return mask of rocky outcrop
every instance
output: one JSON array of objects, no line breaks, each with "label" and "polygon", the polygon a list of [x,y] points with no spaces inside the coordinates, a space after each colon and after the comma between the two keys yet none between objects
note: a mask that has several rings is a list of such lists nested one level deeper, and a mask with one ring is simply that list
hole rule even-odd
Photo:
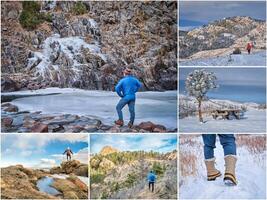
[{"label": "rocky outcrop", "polygon": [[56,178],[54,182],[53,181],[52,186],[62,193],[64,199],[88,199],[88,189],[87,185],[80,180],[76,177],[72,177],[72,176],[65,179],[58,179]]},{"label": "rocky outcrop", "polygon": [[113,153],[119,152],[119,150],[117,150],[117,149],[110,146],[106,146],[102,148],[99,154],[102,155],[107,155]]},{"label": "rocky outcrop", "polygon": [[65,132],[80,133],[78,132],[86,133],[90,133],[95,132],[99,133],[106,132],[113,133],[126,132],[162,132],[160,133],[169,132],[174,132],[177,130],[168,129],[161,125],[150,122],[143,122],[132,127],[124,126],[120,127],[116,125],[105,125],[98,119],[86,116],[81,116],[70,114],[43,114],[39,111],[35,112],[19,111],[18,107],[8,102],[1,104],[1,131],[6,133],[9,132],[32,132],[36,133],[51,132],[58,133]]},{"label": "rocky outcrop", "polygon": [[21,165],[15,165],[17,166],[12,166],[4,168],[1,168],[1,199],[55,199],[55,197],[41,192],[37,190],[36,184],[37,180],[47,175],[47,173],[43,171],[39,170],[26,169]]},{"label": "rocky outcrop", "polygon": [[[2,63],[2,76],[6,78],[1,92],[22,89],[36,89],[48,87],[71,87],[104,90],[113,90],[115,85],[122,76],[122,70],[127,66],[132,66],[134,74],[142,81],[144,90],[171,90],[177,88],[177,71],[176,67],[177,61],[177,2],[173,1],[155,2],[109,2],[105,3],[94,1],[81,2],[87,7],[84,15],[76,15],[72,13],[76,3],[59,1],[52,6],[46,2],[41,2],[41,12],[52,15],[52,22],[45,22],[39,25],[36,30],[30,31],[23,29],[18,21],[22,8],[21,2],[5,2],[1,3],[2,13],[2,49],[1,53]],[[27,79],[20,74],[28,74]]]},{"label": "rocky outcrop", "polygon": [[74,174],[78,176],[81,176],[88,177],[88,165],[86,164],[81,163],[77,160],[73,160],[69,161],[65,161],[61,163],[60,168],[59,166],[57,167],[51,168],[50,171],[51,174],[61,174],[59,173],[68,174]]},{"label": "rocky outcrop", "polygon": [[179,39],[180,50],[179,53],[180,58],[190,58],[194,56],[194,58],[199,58],[193,55],[199,52],[206,51],[208,52],[206,53],[212,55],[212,52],[206,50],[224,49],[220,54],[225,53],[232,53],[235,48],[239,48],[245,50],[247,43],[252,41],[254,44],[254,49],[258,50],[262,50],[266,49],[266,22],[258,20],[253,19],[249,17],[238,17],[232,17],[219,20],[202,27],[194,29],[190,31],[181,33]]}]

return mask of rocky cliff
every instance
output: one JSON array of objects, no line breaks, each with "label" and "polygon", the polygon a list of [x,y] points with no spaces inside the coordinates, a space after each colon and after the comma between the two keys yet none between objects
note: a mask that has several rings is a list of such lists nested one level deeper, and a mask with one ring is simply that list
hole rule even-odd
[{"label": "rocky cliff", "polygon": [[36,89],[48,87],[74,87],[87,89],[112,90],[117,82],[122,76],[122,70],[127,66],[132,66],[134,74],[142,81],[145,90],[167,90],[176,89],[177,77],[176,61],[177,49],[176,35],[177,31],[177,5],[176,1],[164,2],[99,2],[89,1],[80,3],[76,2],[46,1],[39,3],[37,16],[46,16],[43,21],[30,30],[22,27],[21,18],[22,12],[28,12],[22,2],[2,2],[1,6],[2,60],[2,91],[26,89]]},{"label": "rocky cliff", "polygon": [[[199,28],[197,28],[187,32],[180,32],[179,43],[180,48],[179,51],[179,58],[200,58],[206,56],[202,54],[209,54],[209,56],[215,56],[224,54],[225,52],[229,53],[230,52],[232,53],[235,48],[239,48],[244,51],[248,42],[253,42],[255,50],[266,50],[266,22],[250,18],[251,17],[243,17],[237,16],[214,21],[214,22]],[[202,55],[194,55],[198,53]]]},{"label": "rocky cliff", "polygon": [[[177,152],[175,151],[164,154],[153,152],[136,151],[132,152],[125,151],[121,151],[105,155],[97,154],[91,157],[90,164],[91,198],[99,199],[99,198],[122,199],[120,198],[133,199],[177,199]],[[157,175],[157,180],[154,193],[149,192],[146,178],[147,174],[152,169]]]}]

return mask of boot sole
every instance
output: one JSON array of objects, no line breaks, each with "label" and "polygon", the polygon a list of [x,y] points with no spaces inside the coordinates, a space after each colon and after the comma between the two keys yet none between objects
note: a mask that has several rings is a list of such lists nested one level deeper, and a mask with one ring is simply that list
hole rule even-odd
[{"label": "boot sole", "polygon": [[237,183],[236,179],[234,175],[229,173],[225,173],[224,178],[224,182],[226,185],[233,186],[237,185]]},{"label": "boot sole", "polygon": [[219,171],[218,173],[213,175],[209,175],[207,179],[209,181],[215,181],[216,179],[217,178],[221,176],[221,174]]}]

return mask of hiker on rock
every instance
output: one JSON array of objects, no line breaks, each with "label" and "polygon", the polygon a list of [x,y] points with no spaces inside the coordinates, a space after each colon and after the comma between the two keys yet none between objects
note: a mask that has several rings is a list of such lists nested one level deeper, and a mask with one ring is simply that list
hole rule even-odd
[{"label": "hiker on rock", "polygon": [[152,170],[148,173],[147,178],[149,187],[149,191],[155,192],[154,191],[154,185],[157,177],[156,176],[155,174]]},{"label": "hiker on rock", "polygon": [[67,158],[67,162],[69,160],[71,160],[71,156],[73,153],[71,149],[70,148],[69,146],[64,152],[63,155],[66,154]]},{"label": "hiker on rock", "polygon": [[122,126],[124,125],[123,116],[122,110],[125,105],[128,104],[130,115],[130,120],[128,124],[128,126],[130,129],[133,125],[135,117],[135,98],[136,100],[135,94],[139,89],[141,86],[141,84],[137,78],[136,78],[132,75],[132,71],[131,69],[127,67],[123,72],[124,76],[119,82],[116,86],[115,89],[116,92],[121,98],[116,107],[119,119],[115,121],[116,126],[117,125]]},{"label": "hiker on rock", "polygon": [[[233,134],[218,134],[220,142],[223,147],[224,153],[225,166],[224,183],[227,185],[237,185],[237,182],[235,174],[235,168],[237,159],[236,154],[236,147],[235,138]],[[216,178],[221,176],[221,172],[215,168],[215,162],[214,151],[216,140],[216,134],[202,134],[202,136],[204,144],[204,151],[205,163],[207,171],[207,179],[208,181],[212,181],[216,180]]]},{"label": "hiker on rock", "polygon": [[248,54],[250,54],[253,46],[252,42],[248,42],[250,43],[247,43],[247,48],[246,48],[248,52]]}]

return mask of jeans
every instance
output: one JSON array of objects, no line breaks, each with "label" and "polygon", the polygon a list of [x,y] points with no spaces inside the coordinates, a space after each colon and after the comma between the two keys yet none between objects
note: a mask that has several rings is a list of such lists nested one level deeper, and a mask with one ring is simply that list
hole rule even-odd
[{"label": "jeans", "polygon": [[130,100],[123,98],[121,98],[116,107],[116,109],[118,114],[119,120],[123,120],[123,115],[122,110],[125,105],[128,104],[130,115],[130,121],[133,125],[135,117],[135,98],[134,100]]},{"label": "jeans", "polygon": [[[229,155],[236,155],[236,147],[235,138],[233,134],[218,134],[220,142],[223,147],[224,152],[224,156]],[[216,134],[202,134],[202,136],[204,144],[204,155],[205,159],[209,159],[214,158],[214,148],[216,148],[215,144],[216,142]]]},{"label": "jeans", "polygon": [[[149,182],[149,190],[151,190],[152,192],[154,192],[154,182]],[[150,188],[152,188],[150,189]],[[151,189],[152,189],[152,190]]]},{"label": "jeans", "polygon": [[70,160],[71,160],[71,155],[67,154],[67,161]]}]

